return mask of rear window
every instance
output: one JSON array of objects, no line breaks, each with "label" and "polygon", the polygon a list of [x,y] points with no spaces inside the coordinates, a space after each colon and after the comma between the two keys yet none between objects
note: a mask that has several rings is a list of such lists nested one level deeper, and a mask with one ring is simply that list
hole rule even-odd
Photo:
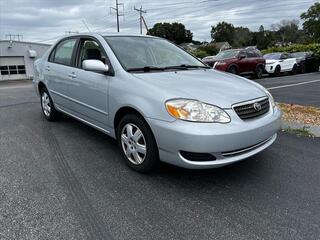
[{"label": "rear window", "polygon": [[50,57],[50,61],[54,62],[55,63],[66,65],[71,65],[73,51],[76,43],[76,39],[69,39],[64,41],[63,41],[54,49],[53,56]]}]

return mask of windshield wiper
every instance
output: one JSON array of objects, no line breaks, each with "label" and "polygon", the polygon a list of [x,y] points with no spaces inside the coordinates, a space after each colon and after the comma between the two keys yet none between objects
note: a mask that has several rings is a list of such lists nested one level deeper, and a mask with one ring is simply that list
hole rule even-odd
[{"label": "windshield wiper", "polygon": [[163,68],[166,69],[184,69],[186,70],[192,68],[201,68],[208,69],[211,67],[207,66],[192,65],[180,64],[182,65],[172,66],[168,66]]},{"label": "windshield wiper", "polygon": [[165,69],[160,67],[148,66],[144,66],[146,67],[136,68],[130,68],[126,70],[129,72],[137,72],[141,71],[145,72],[156,71],[164,71]]}]

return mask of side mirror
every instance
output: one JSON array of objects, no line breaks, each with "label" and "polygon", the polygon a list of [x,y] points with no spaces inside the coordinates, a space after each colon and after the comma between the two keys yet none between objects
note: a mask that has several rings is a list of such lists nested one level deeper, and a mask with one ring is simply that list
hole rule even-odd
[{"label": "side mirror", "polygon": [[246,55],[242,55],[244,54],[240,55],[239,54],[239,58],[240,60],[246,58]]},{"label": "side mirror", "polygon": [[98,60],[84,60],[82,63],[82,68],[87,71],[91,71],[105,73],[109,71],[109,66],[104,64],[102,61]]}]

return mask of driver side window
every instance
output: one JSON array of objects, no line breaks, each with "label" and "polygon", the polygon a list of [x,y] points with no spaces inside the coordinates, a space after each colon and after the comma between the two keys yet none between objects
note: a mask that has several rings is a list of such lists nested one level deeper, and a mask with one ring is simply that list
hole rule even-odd
[{"label": "driver side window", "polygon": [[86,39],[86,40],[81,41],[80,48],[78,63],[77,62],[78,67],[82,68],[82,64],[84,60],[99,60],[103,62],[105,64],[107,64],[107,57],[104,52],[101,48],[99,44],[95,41],[90,39]]}]

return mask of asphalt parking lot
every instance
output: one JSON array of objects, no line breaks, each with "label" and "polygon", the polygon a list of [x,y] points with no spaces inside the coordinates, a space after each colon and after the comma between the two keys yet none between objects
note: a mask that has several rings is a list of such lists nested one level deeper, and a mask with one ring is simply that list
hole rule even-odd
[{"label": "asphalt parking lot", "polygon": [[[320,233],[320,138],[305,138],[285,133],[280,133],[278,139],[273,146],[256,156],[242,162],[219,169],[200,171],[185,170],[163,164],[157,171],[149,175],[138,174],[127,168],[121,158],[115,141],[93,129],[68,117],[64,116],[60,122],[52,123],[47,122],[42,115],[39,102],[29,82],[0,84],[0,239],[78,239],[246,239],[319,239]],[[297,83],[300,76],[300,82],[311,76],[315,79],[320,79],[319,73],[313,75],[301,75],[272,79],[259,80],[264,86],[271,87],[283,85],[283,81]],[[319,97],[309,94],[303,94],[303,102],[319,104]],[[312,83],[299,86],[304,88],[310,84],[310,93],[319,88],[319,83]],[[282,92],[287,88],[278,88],[279,92],[271,91],[277,100],[281,100]],[[285,99],[297,99],[289,92],[298,86],[289,87]],[[303,91],[298,88],[295,92]]]},{"label": "asphalt parking lot", "polygon": [[270,90],[272,94],[277,102],[292,103],[303,105],[311,106],[320,107],[320,72],[315,72],[317,73],[313,73],[294,75],[290,75],[274,78],[269,78],[269,77],[258,80],[254,80]]}]

